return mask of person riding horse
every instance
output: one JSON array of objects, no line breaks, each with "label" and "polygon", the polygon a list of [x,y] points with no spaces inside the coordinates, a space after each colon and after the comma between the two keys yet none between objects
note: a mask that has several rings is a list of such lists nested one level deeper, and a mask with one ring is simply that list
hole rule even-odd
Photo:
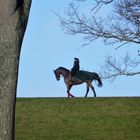
[{"label": "person riding horse", "polygon": [[[94,97],[96,97],[96,93],[94,88],[92,84],[93,79],[94,80],[98,81],[98,86],[101,87],[103,85],[100,77],[97,73],[93,72],[83,71],[85,70],[79,70],[77,74],[76,73],[76,77],[79,77],[77,78],[73,78],[73,79],[72,81],[71,75],[71,71],[63,67],[58,67],[55,71],[54,69],[54,73],[57,80],[59,81],[61,76],[63,76],[65,84],[66,84],[67,89],[67,93],[68,97],[74,97],[70,92],[70,91],[72,87],[72,86],[77,85],[84,83],[86,83],[87,87],[87,88],[86,92],[85,97],[87,97],[90,87],[91,88],[94,94]],[[80,77],[78,76],[79,74],[80,76]]]},{"label": "person riding horse", "polygon": [[71,77],[75,77],[80,68],[79,61],[79,59],[78,58],[74,58],[74,62],[73,66],[71,70]]}]

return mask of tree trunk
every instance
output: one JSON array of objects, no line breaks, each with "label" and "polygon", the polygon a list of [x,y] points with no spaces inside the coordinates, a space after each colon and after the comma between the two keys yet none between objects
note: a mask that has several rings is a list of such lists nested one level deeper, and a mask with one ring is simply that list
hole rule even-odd
[{"label": "tree trunk", "polygon": [[27,23],[31,4],[31,0],[0,0],[0,140],[14,140],[15,111],[16,97],[17,82],[18,76],[18,69],[20,54],[21,47],[23,38]]}]

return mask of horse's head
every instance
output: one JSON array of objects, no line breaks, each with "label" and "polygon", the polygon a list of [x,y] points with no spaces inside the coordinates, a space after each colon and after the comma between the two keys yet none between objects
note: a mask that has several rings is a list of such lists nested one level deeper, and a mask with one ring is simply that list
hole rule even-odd
[{"label": "horse's head", "polygon": [[60,72],[56,70],[54,70],[54,72],[55,76],[58,81],[60,80]]},{"label": "horse's head", "polygon": [[59,67],[55,70],[54,71],[55,76],[58,81],[60,80],[60,76],[63,76],[65,78],[63,79],[68,79],[69,77],[69,73],[71,72],[67,69],[63,67]]}]

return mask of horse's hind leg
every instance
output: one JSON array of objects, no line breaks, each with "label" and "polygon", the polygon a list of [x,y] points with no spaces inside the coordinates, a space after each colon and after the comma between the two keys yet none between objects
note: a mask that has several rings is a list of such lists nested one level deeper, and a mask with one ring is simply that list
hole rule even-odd
[{"label": "horse's hind leg", "polygon": [[96,97],[96,93],[94,88],[92,84],[90,84],[90,86],[94,94],[94,97]]},{"label": "horse's hind leg", "polygon": [[86,92],[85,97],[87,97],[89,90],[89,85],[87,83],[87,88]]}]

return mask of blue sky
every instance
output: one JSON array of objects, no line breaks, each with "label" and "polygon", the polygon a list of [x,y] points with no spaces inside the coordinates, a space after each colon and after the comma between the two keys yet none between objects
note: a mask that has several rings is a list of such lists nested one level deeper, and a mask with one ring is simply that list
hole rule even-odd
[{"label": "blue sky", "polygon": [[[100,68],[99,64],[103,64],[104,57],[109,54],[115,54],[121,56],[126,50],[135,55],[137,48],[136,46],[134,50],[128,49],[128,47],[124,47],[116,51],[111,47],[105,47],[101,41],[97,41],[85,47],[81,47],[82,43],[82,39],[78,36],[74,36],[65,34],[64,33],[61,28],[58,19],[54,14],[53,11],[63,14],[66,10],[68,6],[69,0],[54,1],[49,0],[45,0],[41,2],[37,0],[33,0],[30,14],[30,18],[28,24],[22,47],[20,62],[19,78],[18,83],[18,91],[17,96],[20,97],[66,97],[66,87],[62,77],[60,81],[56,81],[53,70],[60,66],[64,66],[70,70],[73,64],[73,57],[78,57],[80,60],[81,69],[85,70],[99,72]],[[103,81],[103,87],[101,88],[97,87],[95,81],[93,84],[97,93],[97,96],[101,97],[104,96],[140,96],[140,88],[139,84],[140,80],[139,75],[134,77],[122,77],[111,83],[107,81]],[[86,85],[85,84],[77,86],[74,86],[71,91],[76,97],[80,97],[85,95],[86,89]],[[92,90],[90,91],[88,96],[93,96]],[[87,5],[92,3],[86,3]]]}]

